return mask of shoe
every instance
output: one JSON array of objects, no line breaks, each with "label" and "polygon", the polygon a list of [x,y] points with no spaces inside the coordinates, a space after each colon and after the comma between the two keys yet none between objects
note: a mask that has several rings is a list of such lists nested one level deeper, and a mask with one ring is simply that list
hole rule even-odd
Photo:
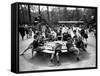
[{"label": "shoe", "polygon": [[60,61],[57,61],[57,66],[60,66],[61,65]]},{"label": "shoe", "polygon": [[50,62],[53,63],[53,60],[51,58]]},{"label": "shoe", "polygon": [[81,58],[77,57],[77,61],[80,61],[80,59]]},{"label": "shoe", "polygon": [[21,54],[19,55],[21,56],[25,54],[23,53]]}]

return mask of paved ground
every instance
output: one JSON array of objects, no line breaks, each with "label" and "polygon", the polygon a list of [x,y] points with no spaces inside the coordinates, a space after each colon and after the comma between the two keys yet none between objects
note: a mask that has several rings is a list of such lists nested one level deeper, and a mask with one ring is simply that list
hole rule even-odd
[{"label": "paved ground", "polygon": [[[60,57],[61,63],[61,65],[59,66],[52,65],[49,60],[50,58],[50,54],[40,53],[36,55],[36,56],[32,58],[31,55],[32,57],[31,53],[31,50],[27,51],[24,56],[19,56],[19,65],[20,65],[19,67],[20,71],[25,71],[44,70],[58,69],[62,69],[77,68],[91,67],[95,67],[96,55],[96,41],[93,35],[91,34],[89,34],[88,43],[87,52],[85,52],[81,51],[80,56],[81,60],[80,61],[76,61],[76,59],[74,55],[69,53],[62,54]],[[19,48],[20,52],[18,53],[22,53],[24,49],[28,47],[28,45],[34,40],[32,38],[28,39],[20,40]]]}]

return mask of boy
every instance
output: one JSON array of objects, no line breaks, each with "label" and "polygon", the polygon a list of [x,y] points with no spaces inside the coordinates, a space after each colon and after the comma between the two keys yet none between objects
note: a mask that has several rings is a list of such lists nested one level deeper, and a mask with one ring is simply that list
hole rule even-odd
[{"label": "boy", "polygon": [[32,58],[33,56],[33,51],[35,56],[37,52],[37,51],[41,49],[37,48],[39,47],[39,43],[37,37],[38,36],[34,36],[34,40],[28,47],[28,49],[27,47],[21,55],[25,55],[24,54],[27,50],[32,49]]},{"label": "boy", "polygon": [[52,64],[53,62],[53,60],[56,55],[57,64],[59,67],[60,64],[59,55],[61,52],[62,45],[60,43],[56,43],[55,47],[53,47],[54,54],[53,52],[51,56],[51,60],[50,60]]},{"label": "boy", "polygon": [[73,42],[71,38],[69,38],[66,44],[66,45],[68,52],[69,52],[73,53],[76,57],[77,61],[79,61],[80,60],[79,55],[79,50],[73,43]]}]

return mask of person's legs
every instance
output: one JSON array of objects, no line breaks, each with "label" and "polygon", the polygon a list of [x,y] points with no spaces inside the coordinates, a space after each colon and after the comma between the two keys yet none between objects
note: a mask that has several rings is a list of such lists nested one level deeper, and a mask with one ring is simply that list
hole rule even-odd
[{"label": "person's legs", "polygon": [[70,47],[68,46],[71,44],[66,43],[67,51],[69,52]]},{"label": "person's legs", "polygon": [[36,49],[35,51],[33,47],[32,49],[32,58],[34,55],[35,57],[37,53]]},{"label": "person's legs", "polygon": [[74,48],[73,52],[75,55],[78,62],[80,60],[79,56],[80,50],[78,48]]},{"label": "person's legs", "polygon": [[79,54],[76,54],[76,57],[77,61],[80,61]]},{"label": "person's legs", "polygon": [[50,60],[51,62],[52,63],[53,63],[54,55],[56,54],[52,53],[51,56]]},{"label": "person's legs", "polygon": [[32,48],[31,44],[29,47],[25,49],[23,53],[19,55],[24,55],[24,54],[27,50]]},{"label": "person's legs", "polygon": [[87,41],[87,37],[86,39],[86,43],[84,43],[84,44],[87,49],[88,42]]},{"label": "person's legs", "polygon": [[59,53],[56,53],[57,61],[58,63],[59,61]]},{"label": "person's legs", "polygon": [[83,51],[87,52],[88,51],[84,48],[87,47],[87,46],[83,41],[80,45],[80,47]]},{"label": "person's legs", "polygon": [[86,52],[87,52],[87,51],[83,45],[82,50]]},{"label": "person's legs", "polygon": [[36,56],[37,52],[39,52],[45,49],[43,47],[43,49],[38,47],[36,48],[32,48],[32,57],[35,56]]},{"label": "person's legs", "polygon": [[59,53],[57,52],[56,54],[57,62],[58,67],[60,64]]}]

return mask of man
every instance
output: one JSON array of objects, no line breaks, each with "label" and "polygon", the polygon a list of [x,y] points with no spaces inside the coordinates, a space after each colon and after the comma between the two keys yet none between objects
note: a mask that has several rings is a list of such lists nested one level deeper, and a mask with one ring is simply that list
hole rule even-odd
[{"label": "man", "polygon": [[56,43],[55,47],[53,47],[54,54],[53,52],[51,56],[51,61],[50,59],[51,63],[53,63],[54,57],[56,56],[57,63],[58,67],[60,64],[59,55],[61,52],[62,45],[60,43]]}]

